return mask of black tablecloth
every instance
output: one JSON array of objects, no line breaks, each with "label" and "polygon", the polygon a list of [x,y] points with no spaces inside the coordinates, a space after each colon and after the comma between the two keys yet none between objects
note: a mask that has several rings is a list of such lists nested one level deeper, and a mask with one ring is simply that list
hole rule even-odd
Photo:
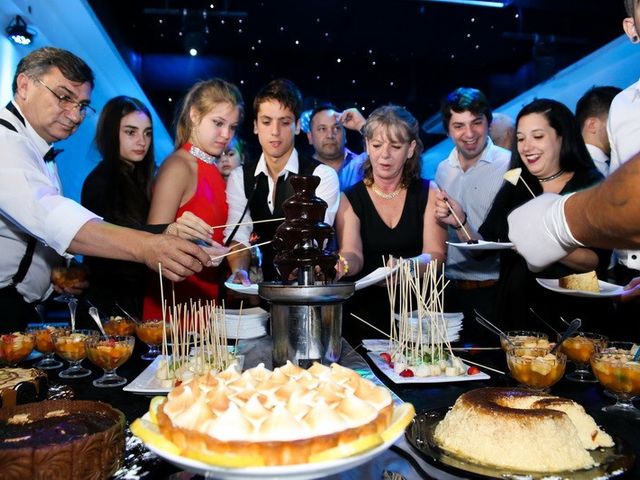
[{"label": "black tablecloth", "polygon": [[[411,384],[397,385],[387,379],[368,358],[361,346],[354,350],[344,341],[342,362],[365,376],[380,380],[404,401],[411,402],[419,413],[451,406],[460,395],[469,390],[486,386],[514,386],[515,382],[507,376],[489,372],[491,379],[484,381],[432,384]],[[602,407],[613,403],[612,399],[604,395],[598,383],[580,384],[563,379],[552,388],[551,393],[573,399],[580,403],[607,432],[625,440],[636,454],[640,455],[640,423],[622,416],[601,412]],[[458,478],[436,469],[422,460],[402,438],[391,450],[363,466],[330,478],[343,480],[350,479],[359,480],[390,477],[383,477],[383,471],[398,472],[405,478],[432,478],[445,479]],[[76,399],[88,399],[106,402],[121,410],[129,422],[143,415],[148,409],[149,397],[125,392],[120,388],[96,388],[91,383],[102,371],[91,365],[95,375],[82,379],[68,381],[57,378],[58,370],[49,371],[52,395],[68,395],[71,390]],[[123,468],[114,477],[121,479],[144,478],[169,478],[182,480],[198,476],[182,473],[175,467],[147,451],[141,443],[127,431],[127,448]],[[269,368],[270,352],[270,342],[267,337],[260,340],[238,344],[239,351],[246,355],[245,366],[253,366],[263,360]],[[131,381],[150,363],[140,359],[140,355],[146,350],[146,346],[137,344],[132,358],[117,371]],[[506,364],[503,353],[499,351],[484,352],[461,354],[462,357],[506,371]],[[640,467],[637,461],[628,478],[640,478]],[[89,361],[85,360],[83,364],[90,367]]]}]

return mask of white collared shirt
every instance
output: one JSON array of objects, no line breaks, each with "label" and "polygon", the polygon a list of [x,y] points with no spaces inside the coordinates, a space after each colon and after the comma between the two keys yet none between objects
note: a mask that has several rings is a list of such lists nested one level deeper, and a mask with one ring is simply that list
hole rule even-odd
[{"label": "white collared shirt", "polygon": [[609,174],[609,158],[604,151],[603,151],[598,147],[594,145],[586,143],[587,149],[594,163],[597,168],[606,178]]},{"label": "white collared shirt", "polygon": [[[609,169],[609,175],[640,152],[640,80],[619,93],[611,103],[607,125],[607,131],[611,147],[611,155]],[[640,250],[614,250],[619,262],[631,269],[640,270]]]},{"label": "white collared shirt", "polygon": [[0,112],[0,118],[5,119],[16,128],[17,133],[0,125],[0,222],[0,288],[8,286],[18,269],[19,264],[25,253],[29,234],[38,240],[31,265],[23,282],[16,286],[27,302],[39,301],[51,292],[51,269],[58,264],[80,228],[88,221],[99,217],[72,200],[63,197],[57,170],[45,164],[43,157],[50,147],[36,132],[28,122],[24,125],[4,107]]},{"label": "white collared shirt", "polygon": [[[463,171],[458,156],[458,150],[454,147],[449,156],[438,165],[435,178],[437,185],[460,204],[467,215],[468,222],[476,231],[484,221],[503,182],[503,175],[508,169],[510,158],[510,151],[496,145],[488,137],[487,144],[480,157],[474,165]],[[448,250],[445,270],[447,278],[459,280],[476,280],[480,281],[497,279],[499,275],[499,258],[497,254],[484,257],[479,260],[467,251],[449,246]],[[453,243],[460,243],[457,231],[450,227],[448,231],[448,240]]]},{"label": "white collared shirt", "polygon": [[[314,170],[313,174],[321,178],[315,194],[326,202],[328,206],[325,215],[325,222],[332,226],[339,206],[340,188],[338,177],[334,169],[321,163]],[[231,173],[227,183],[228,223],[233,225],[225,228],[224,236],[226,240],[234,229],[233,224],[238,223],[247,203],[247,198],[245,193],[243,166],[235,168]],[[265,200],[268,204],[269,208],[272,214],[275,208],[273,204],[275,183],[269,174],[264,154],[262,154],[256,167],[255,176],[264,173],[268,180],[269,191],[268,196]],[[241,222],[245,225],[239,227],[234,237],[235,240],[248,246],[250,235],[253,229],[250,208]],[[297,174],[299,170],[298,152],[294,148],[290,157],[279,175],[287,178],[290,173]]]}]

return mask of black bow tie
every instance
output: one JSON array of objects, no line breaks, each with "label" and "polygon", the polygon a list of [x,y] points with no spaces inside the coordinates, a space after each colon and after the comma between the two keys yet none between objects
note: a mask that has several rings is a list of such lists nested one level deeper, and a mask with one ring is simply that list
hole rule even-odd
[{"label": "black bow tie", "polygon": [[64,150],[62,149],[56,149],[52,146],[46,153],[43,158],[45,162],[55,162],[55,157]]}]

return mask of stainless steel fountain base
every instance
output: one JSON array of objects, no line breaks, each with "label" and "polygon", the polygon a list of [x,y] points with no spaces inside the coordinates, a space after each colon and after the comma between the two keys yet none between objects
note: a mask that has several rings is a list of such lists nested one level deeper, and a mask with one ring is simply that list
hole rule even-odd
[{"label": "stainless steel fountain base", "polygon": [[327,364],[338,361],[340,356],[341,346],[342,303],[354,294],[355,288],[354,283],[345,283],[325,285],[285,285],[274,283],[260,283],[258,292],[260,296],[271,304],[271,333],[273,341],[273,362],[275,367],[285,365],[288,360],[306,369],[315,361]]}]

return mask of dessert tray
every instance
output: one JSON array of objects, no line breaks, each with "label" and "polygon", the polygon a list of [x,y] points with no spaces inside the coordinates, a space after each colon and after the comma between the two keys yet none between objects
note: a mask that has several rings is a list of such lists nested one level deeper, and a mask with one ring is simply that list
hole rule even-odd
[{"label": "dessert tray", "polygon": [[[415,377],[402,377],[380,357],[380,353],[387,351],[389,342],[388,340],[380,339],[364,339],[363,346],[368,350],[367,354],[377,367],[384,374],[392,381],[397,384],[420,384],[437,383],[460,382],[479,380],[486,380],[491,379],[489,375],[482,371],[479,373],[471,375],[466,375],[449,376],[443,375],[423,377],[413,376]],[[465,364],[467,368],[470,366]]]},{"label": "dessert tray", "polygon": [[514,244],[510,242],[494,242],[490,241],[478,240],[477,243],[457,242],[451,242],[447,241],[446,243],[451,246],[456,248],[472,250],[502,250],[514,248]]},{"label": "dessert tray", "polygon": [[[172,386],[166,386],[163,381],[156,377],[156,372],[161,361],[166,357],[163,355],[159,355],[134,379],[130,383],[123,387],[123,391],[144,395],[157,395],[169,393],[173,388]],[[244,355],[235,355],[238,362],[238,367],[242,369],[244,361]]]},{"label": "dessert tray", "polygon": [[635,456],[630,446],[619,437],[613,436],[615,446],[610,448],[602,448],[592,451],[591,454],[599,465],[590,469],[555,473],[518,472],[474,463],[443,451],[434,444],[433,433],[436,426],[446,415],[448,408],[444,408],[417,415],[406,430],[406,439],[424,460],[439,469],[455,475],[474,479],[497,478],[519,480],[555,480],[559,479],[576,480],[603,480],[616,477],[623,474],[633,466],[635,460]]},{"label": "dessert tray", "polygon": [[[166,452],[150,444],[146,444],[147,448],[160,457],[182,469],[212,478],[227,480],[281,479],[294,480],[303,480],[321,478],[348,470],[363,464],[387,449],[400,438],[404,431],[402,431],[394,438],[372,449],[350,457],[334,460],[296,465],[252,467],[242,468],[225,468],[207,464],[190,458]],[[146,420],[151,420],[147,412],[142,418]]]},{"label": "dessert tray", "polygon": [[624,287],[599,280],[598,281],[600,288],[600,292],[593,292],[578,290],[573,290],[560,287],[558,279],[549,279],[537,278],[536,281],[543,287],[549,290],[559,293],[577,297],[585,297],[602,298],[619,296],[624,292]]}]

